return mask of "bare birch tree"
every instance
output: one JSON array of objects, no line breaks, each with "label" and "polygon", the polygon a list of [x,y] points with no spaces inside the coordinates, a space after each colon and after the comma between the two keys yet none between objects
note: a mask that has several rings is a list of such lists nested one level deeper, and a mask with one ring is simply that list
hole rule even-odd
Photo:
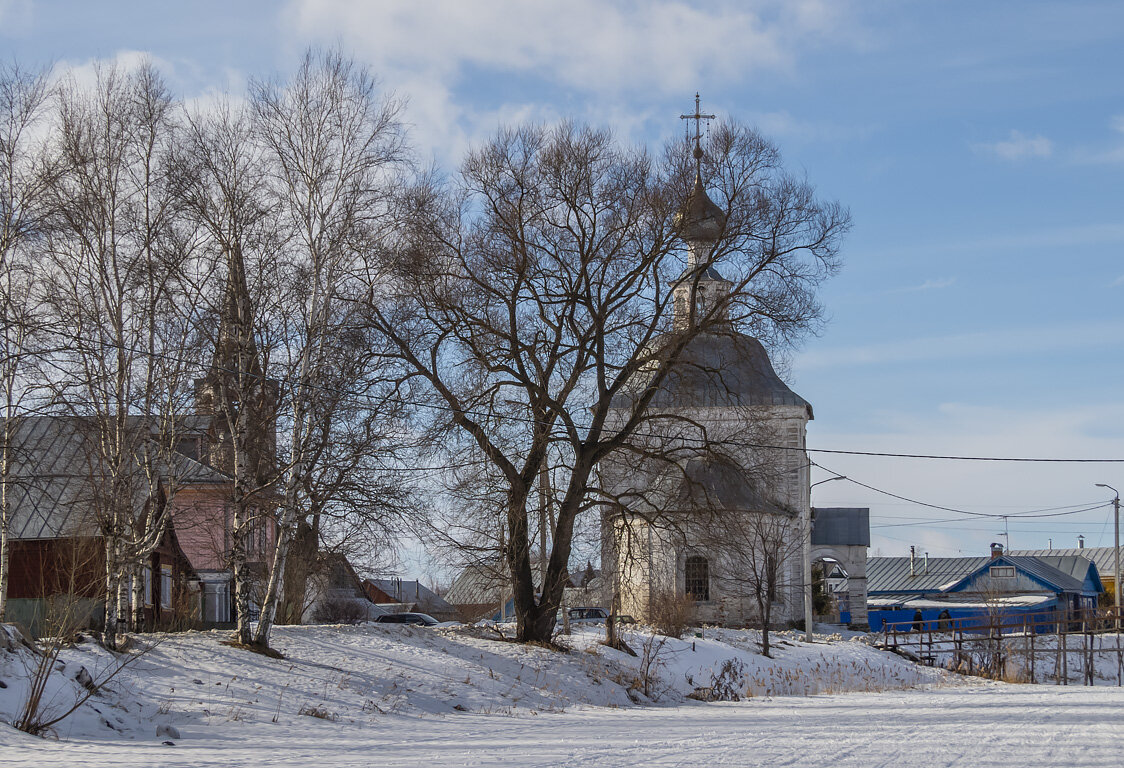
[{"label": "bare birch tree", "polygon": [[35,132],[43,125],[44,112],[49,95],[46,71],[30,72],[13,65],[0,65],[0,391],[0,564],[0,623],[5,619],[9,579],[12,472],[20,417],[26,412],[26,399],[32,395],[27,360],[34,353],[33,344],[38,319],[35,305],[37,264],[30,245],[42,237],[45,186],[51,177],[42,151],[45,143]]},{"label": "bare birch tree", "polygon": [[207,372],[197,385],[200,411],[212,414],[210,464],[232,476],[230,551],[222,553],[229,559],[234,578],[237,641],[251,645],[251,592],[257,578],[250,560],[257,530],[269,525],[275,504],[272,488],[277,476],[275,423],[278,405],[278,384],[266,376],[277,340],[273,333],[277,291],[274,281],[265,279],[284,245],[276,207],[263,192],[267,173],[263,150],[256,140],[247,108],[224,103],[208,113],[191,116],[186,148],[179,171],[179,195],[186,209],[205,234],[205,246],[218,274],[226,274],[221,286],[211,285],[211,314],[215,319],[212,336],[214,356]]},{"label": "bare birch tree", "polygon": [[196,366],[190,359],[195,302],[185,275],[188,237],[174,227],[175,201],[169,177],[176,130],[176,105],[152,65],[144,64],[132,71],[99,67],[92,92],[71,81],[62,89],[58,114],[58,172],[51,186],[51,223],[47,238],[49,288],[45,293],[59,354],[54,357],[56,397],[83,427],[89,452],[91,495],[106,550],[106,640],[112,646],[122,622],[136,621],[143,603],[143,560],[158,546],[165,533],[177,484],[179,420]]},{"label": "bare birch tree", "polygon": [[[354,400],[371,397],[374,356],[365,348],[358,300],[369,291],[362,265],[387,230],[394,171],[405,155],[395,102],[380,97],[370,72],[336,51],[307,54],[292,79],[283,86],[258,82],[252,88],[252,105],[259,139],[266,149],[270,170],[270,188],[286,224],[287,246],[280,270],[287,280],[285,343],[287,366],[283,378],[288,429],[277,538],[254,643],[267,647],[284,579],[289,596],[288,618],[299,618],[309,567],[315,562],[318,530],[324,509],[342,489],[343,477],[322,465],[341,456],[329,450],[338,439],[360,437],[360,451],[351,451],[353,482],[358,482],[364,452],[378,450],[381,430],[370,420],[346,418],[356,411]],[[299,534],[296,563],[288,559]]]}]

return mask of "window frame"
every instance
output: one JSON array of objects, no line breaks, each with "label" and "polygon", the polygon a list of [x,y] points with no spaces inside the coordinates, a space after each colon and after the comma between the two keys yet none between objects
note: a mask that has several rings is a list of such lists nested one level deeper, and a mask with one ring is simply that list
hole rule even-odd
[{"label": "window frame", "polygon": [[694,554],[686,557],[684,564],[684,595],[696,602],[709,602],[711,597],[709,559],[701,555]]}]

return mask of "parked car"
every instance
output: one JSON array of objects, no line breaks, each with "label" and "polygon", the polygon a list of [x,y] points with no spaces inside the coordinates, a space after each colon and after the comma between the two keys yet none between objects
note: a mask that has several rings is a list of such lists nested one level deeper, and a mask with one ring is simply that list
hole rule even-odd
[{"label": "parked car", "polygon": [[376,623],[401,624],[406,624],[422,626],[436,626],[441,623],[434,618],[424,613],[408,612],[402,612],[400,613],[391,613],[378,616],[372,620]]},{"label": "parked car", "polygon": [[568,618],[571,623],[577,622],[584,623],[603,622],[608,618],[608,614],[605,609],[598,607],[573,607],[568,610]]}]

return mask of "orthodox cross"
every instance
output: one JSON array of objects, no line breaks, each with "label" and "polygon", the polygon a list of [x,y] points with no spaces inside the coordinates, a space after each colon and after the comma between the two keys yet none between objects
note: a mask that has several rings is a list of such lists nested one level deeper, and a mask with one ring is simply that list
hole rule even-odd
[{"label": "orthodox cross", "polygon": [[680,119],[690,120],[694,120],[696,123],[695,129],[696,159],[701,161],[701,130],[700,126],[701,120],[705,120],[715,119],[715,115],[711,114],[702,114],[700,110],[700,97],[698,92],[696,92],[695,101],[695,113],[690,115],[684,114],[680,115]]}]

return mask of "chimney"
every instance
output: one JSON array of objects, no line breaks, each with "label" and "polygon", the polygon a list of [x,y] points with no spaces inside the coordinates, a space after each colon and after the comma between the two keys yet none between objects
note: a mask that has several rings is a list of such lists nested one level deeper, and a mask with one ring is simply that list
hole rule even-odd
[{"label": "chimney", "polygon": [[1003,555],[1003,545],[993,541],[990,545],[991,551],[991,558],[995,559]]},{"label": "chimney", "polygon": [[1079,535],[1078,538],[1078,548],[1080,549],[1084,549],[1085,539],[1084,535]]},{"label": "chimney", "polygon": [[928,564],[929,554],[927,551],[924,553],[923,568],[923,574],[927,574],[928,570]]},{"label": "chimney", "polygon": [[910,548],[910,564],[909,573],[912,578],[916,575],[915,570],[915,546],[911,545]]}]

